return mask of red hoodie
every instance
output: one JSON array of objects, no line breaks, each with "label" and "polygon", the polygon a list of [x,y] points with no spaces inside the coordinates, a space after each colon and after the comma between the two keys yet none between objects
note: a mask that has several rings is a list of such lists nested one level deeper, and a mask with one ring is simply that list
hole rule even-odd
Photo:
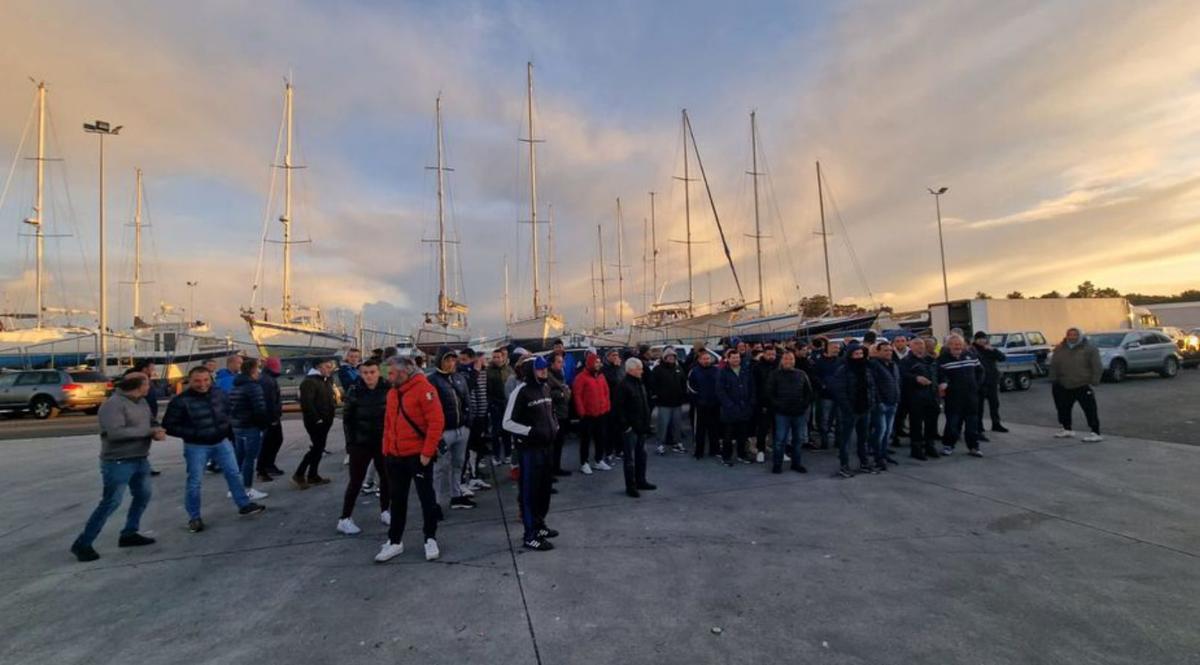
[{"label": "red hoodie", "polygon": [[604,415],[610,411],[610,397],[608,384],[606,379],[600,371],[600,360],[597,354],[590,352],[585,356],[585,370],[575,377],[572,387],[574,405],[577,413],[582,417],[595,417]]},{"label": "red hoodie", "polygon": [[[388,392],[384,428],[383,451],[385,455],[397,457],[422,455],[433,458],[444,429],[444,417],[437,391],[422,373],[417,373],[399,386],[393,388]],[[423,439],[400,411],[401,399],[406,414],[424,433]]]}]

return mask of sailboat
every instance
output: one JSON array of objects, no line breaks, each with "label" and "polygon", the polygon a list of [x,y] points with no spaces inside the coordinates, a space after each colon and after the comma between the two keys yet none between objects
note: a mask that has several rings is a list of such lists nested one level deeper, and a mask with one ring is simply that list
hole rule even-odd
[{"label": "sailboat", "polygon": [[534,134],[533,99],[533,66],[531,62],[527,64],[527,95],[528,137],[518,140],[528,144],[530,171],[530,210],[532,293],[532,314],[527,318],[507,322],[507,333],[510,343],[535,351],[546,349],[552,340],[563,333],[564,322],[561,316],[554,312],[550,304],[542,302],[539,279],[537,176],[536,171],[536,144],[542,141]]},{"label": "sailboat", "polygon": [[[294,87],[288,79],[284,92],[286,144],[282,164],[274,165],[284,171],[284,210],[278,219],[282,226],[282,288],[280,312],[278,320],[271,320],[269,311],[265,307],[257,309],[252,305],[241,310],[241,317],[246,321],[251,337],[263,357],[313,357],[332,356],[355,344],[355,337],[345,331],[336,331],[327,327],[320,308],[294,304],[291,291],[291,246],[303,242],[292,239],[292,171],[304,167],[295,165],[292,160],[293,112]],[[257,295],[257,283],[252,292]]]},{"label": "sailboat", "polygon": [[[35,247],[35,307],[33,312],[0,312],[0,368],[21,369],[76,366],[83,364],[89,355],[96,351],[97,335],[95,330],[79,326],[51,325],[47,318],[50,313],[68,314],[83,313],[66,310],[56,310],[44,306],[44,252],[45,228],[44,205],[45,183],[44,165],[48,159],[45,154],[46,114],[46,84],[38,81],[36,90],[37,118],[37,156],[34,160],[36,171],[36,187],[32,215],[23,222],[32,228]],[[32,325],[20,325],[32,321]]]},{"label": "sailboat", "polygon": [[[732,326],[746,306],[741,285],[720,220],[695,139],[687,109],[681,111],[683,139],[683,176],[675,178],[683,182],[686,239],[680,242],[686,246],[688,286],[687,300],[653,303],[649,311],[636,318],[630,338],[632,343],[643,344],[686,342],[711,339],[728,335]],[[691,218],[690,183],[696,180],[690,176],[689,144],[694,152],[726,258],[738,292],[738,296],[710,306],[712,311],[698,314],[695,300],[692,249],[693,244]]]},{"label": "sailboat", "polygon": [[446,346],[461,348],[469,339],[467,315],[469,311],[468,306],[451,298],[448,292],[446,248],[451,242],[446,238],[445,215],[444,175],[451,168],[445,167],[442,116],[442,103],[440,94],[436,100],[437,166],[429,168],[437,172],[437,201],[438,235],[434,241],[437,245],[439,285],[437,311],[425,314],[424,321],[418,328],[414,337],[417,348],[428,353],[435,353],[439,347]]}]

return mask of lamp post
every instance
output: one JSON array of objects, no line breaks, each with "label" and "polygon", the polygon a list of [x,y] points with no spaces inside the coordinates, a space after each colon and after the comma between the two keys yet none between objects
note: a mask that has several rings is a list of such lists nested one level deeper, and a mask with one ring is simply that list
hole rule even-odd
[{"label": "lamp post", "polygon": [[946,263],[942,227],[942,220],[940,210],[940,196],[944,194],[948,191],[948,187],[943,186],[936,190],[932,188],[927,188],[928,192],[934,196],[937,215],[937,222],[943,282],[944,296],[944,302],[949,303]]},{"label": "lamp post", "polygon": [[194,288],[200,283],[198,281],[186,281],[186,284],[189,290],[189,302],[188,315],[192,320],[194,322],[198,322],[199,318],[194,311]]},{"label": "lamp post", "polygon": [[107,342],[106,338],[107,318],[106,289],[105,224],[104,151],[104,139],[106,135],[117,136],[122,128],[121,124],[113,127],[106,121],[97,120],[93,123],[84,123],[83,128],[86,133],[98,134],[99,138],[99,319],[98,342],[98,368],[101,373],[107,373]]}]

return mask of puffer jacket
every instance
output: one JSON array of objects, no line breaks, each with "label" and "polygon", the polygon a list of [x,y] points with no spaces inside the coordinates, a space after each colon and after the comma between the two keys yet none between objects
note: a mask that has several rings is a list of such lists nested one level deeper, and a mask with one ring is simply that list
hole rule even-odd
[{"label": "puffer jacket", "polygon": [[749,366],[755,386],[756,404],[756,408],[760,410],[770,408],[764,398],[766,391],[766,383],[770,376],[779,366],[778,360],[770,362],[766,361],[764,357],[760,356],[760,358],[751,363]]},{"label": "puffer jacket", "polygon": [[236,429],[264,429],[271,423],[269,416],[262,386],[247,375],[239,374],[233,381],[234,386],[229,400],[231,425]]},{"label": "puffer jacket", "polygon": [[269,370],[264,368],[259,378],[259,382],[262,387],[264,400],[270,424],[278,423],[282,415],[282,401],[281,392],[277,380],[278,374],[273,373]]},{"label": "puffer jacket", "polygon": [[898,405],[900,401],[901,376],[899,364],[894,361],[884,362],[878,359],[870,359],[870,369],[874,375],[875,392],[878,402],[885,405]]},{"label": "puffer jacket", "polygon": [[[864,363],[865,372],[860,376],[848,359],[839,366],[830,383],[834,400],[840,409],[845,412],[859,415],[869,413],[874,406],[877,398],[874,376],[868,361]],[[865,382],[865,406],[859,403],[857,398],[862,387],[862,382]]]},{"label": "puffer jacket", "polygon": [[752,419],[755,395],[753,377],[747,367],[741,367],[739,372],[735,372],[731,367],[726,366],[719,371],[716,383],[716,392],[720,408],[720,419],[722,423],[748,422]]},{"label": "puffer jacket", "polygon": [[[931,356],[918,357],[910,352],[899,364],[904,388],[903,392],[910,405],[920,405],[937,404],[936,362]],[[927,385],[922,385],[917,382],[917,377],[924,377],[931,382]]]},{"label": "puffer jacket", "polygon": [[716,383],[720,371],[714,364],[706,367],[696,364],[689,372],[687,380],[687,389],[692,402],[697,406],[709,408],[719,406]]},{"label": "puffer jacket", "polygon": [[763,397],[766,405],[773,409],[775,413],[786,416],[800,416],[805,414],[809,409],[814,399],[814,393],[807,374],[797,368],[787,369],[780,367],[774,371],[768,376]]},{"label": "puffer jacket", "polygon": [[671,364],[660,362],[653,370],[649,372],[647,385],[653,404],[664,407],[680,407],[686,402],[686,381],[684,373],[678,362]]},{"label": "puffer jacket", "polygon": [[636,434],[648,435],[653,433],[649,400],[643,380],[627,373],[618,387],[614,406],[617,420],[620,431],[632,430]]},{"label": "puffer jacket", "polygon": [[822,399],[835,399],[833,385],[834,377],[843,359],[839,357],[830,357],[823,354],[812,360],[812,370],[815,381],[814,387]]},{"label": "puffer jacket", "polygon": [[1103,374],[1103,369],[1098,348],[1085,337],[1073,349],[1063,341],[1055,347],[1050,363],[1049,378],[1068,390],[1099,384]]},{"label": "puffer jacket", "polygon": [[336,400],[331,379],[322,375],[313,368],[302,381],[299,388],[300,405],[305,423],[309,425],[331,423],[336,412]]},{"label": "puffer jacket", "polygon": [[598,369],[598,359],[594,354],[588,353],[587,369],[580,372],[575,378],[572,386],[574,406],[577,414],[582,417],[596,417],[606,415],[611,409],[611,402],[608,382],[602,373]]},{"label": "puffer jacket", "polygon": [[175,397],[169,402],[161,424],[168,435],[182,439],[185,444],[202,445],[213,445],[230,439],[232,434],[231,424],[227,408],[227,396],[220,390],[214,387],[203,393],[188,389]]},{"label": "puffer jacket", "polygon": [[[434,457],[444,431],[444,415],[437,393],[424,374],[418,372],[400,385],[389,389],[387,399],[387,408],[384,424],[383,451],[386,456],[401,457],[420,455]],[[409,423],[409,418],[419,428],[420,432]],[[401,413],[401,403],[408,417]]]},{"label": "puffer jacket", "polygon": [[352,384],[348,391],[343,406],[343,424],[346,446],[351,447],[362,448],[376,451],[381,450],[390,387],[386,380],[380,379],[374,388],[369,388],[361,379]]}]

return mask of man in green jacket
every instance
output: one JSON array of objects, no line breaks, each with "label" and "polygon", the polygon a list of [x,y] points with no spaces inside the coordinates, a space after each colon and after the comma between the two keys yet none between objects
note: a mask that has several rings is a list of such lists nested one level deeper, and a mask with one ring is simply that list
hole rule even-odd
[{"label": "man in green jacket", "polygon": [[1102,440],[1095,396],[1093,387],[1100,383],[1103,371],[1098,348],[1088,340],[1080,328],[1072,327],[1067,330],[1065,338],[1054,349],[1049,368],[1049,377],[1052,382],[1052,393],[1062,430],[1055,434],[1055,438],[1067,438],[1075,436],[1072,427],[1072,411],[1076,401],[1080,404],[1091,432],[1081,440],[1088,442],[1098,442]]}]

